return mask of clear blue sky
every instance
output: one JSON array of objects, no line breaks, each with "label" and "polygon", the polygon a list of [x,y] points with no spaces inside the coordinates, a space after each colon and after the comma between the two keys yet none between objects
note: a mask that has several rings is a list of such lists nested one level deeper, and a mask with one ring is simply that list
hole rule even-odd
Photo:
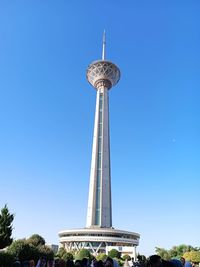
[{"label": "clear blue sky", "polygon": [[122,74],[120,82],[110,93],[110,108],[113,227],[138,232],[141,236],[139,252],[148,255],[154,253],[155,246],[168,248],[182,243],[199,246],[200,229],[199,225],[200,181],[200,126],[199,122],[200,110],[200,1],[157,0],[147,1],[137,0],[67,1],[39,0],[19,1],[1,0],[0,6],[0,207],[7,203],[9,208],[15,215],[13,234],[15,238],[23,238],[35,233],[41,234],[48,243],[58,243],[58,231],[70,228],[84,227],[86,223],[86,216],[96,92],[88,83],[85,76],[87,66],[93,61],[101,57],[102,30],[107,31],[107,58],[119,66]]}]

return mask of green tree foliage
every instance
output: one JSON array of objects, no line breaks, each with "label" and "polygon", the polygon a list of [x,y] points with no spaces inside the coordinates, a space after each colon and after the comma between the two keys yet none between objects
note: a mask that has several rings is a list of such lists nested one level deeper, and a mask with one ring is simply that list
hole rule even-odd
[{"label": "green tree foliage", "polygon": [[[41,243],[42,242],[30,242],[30,238],[28,239],[23,239],[14,241],[8,248],[7,251],[9,253],[14,257],[20,260],[21,261],[28,260],[32,260],[36,261],[38,260],[40,256],[44,256],[49,260],[54,258],[54,254],[53,252],[48,246],[44,245],[45,241]],[[33,244],[37,244],[37,246],[35,245]],[[43,239],[44,241],[43,237],[41,240]]]},{"label": "green tree foliage", "polygon": [[130,261],[131,259],[130,255],[126,254],[124,255],[123,255],[122,259],[125,261],[126,260]]},{"label": "green tree foliage", "polygon": [[54,258],[54,253],[51,248],[45,245],[39,245],[35,248],[37,248],[39,255],[39,256],[43,256],[48,260],[53,260]]},{"label": "green tree foliage", "polygon": [[119,259],[121,257],[121,253],[117,250],[116,249],[112,249],[108,252],[108,256],[111,258],[115,258]]},{"label": "green tree foliage", "polygon": [[63,259],[63,257],[66,252],[65,248],[64,247],[60,247],[56,256],[61,259],[62,257]]},{"label": "green tree foliage", "polygon": [[170,258],[169,251],[163,248],[156,247],[155,250],[156,254],[160,256],[161,258],[165,260],[169,260]]},{"label": "green tree foliage", "polygon": [[186,261],[190,261],[196,263],[200,263],[200,249],[199,251],[195,250],[197,251],[192,250],[194,251],[189,251],[184,253],[183,256],[184,257]]},{"label": "green tree foliage", "polygon": [[12,232],[12,224],[14,217],[14,215],[9,212],[7,205],[5,205],[4,208],[1,209],[0,220],[0,249],[2,249],[8,246],[12,243],[13,239],[11,238]]},{"label": "green tree foliage", "polygon": [[185,252],[183,255],[183,257],[186,261],[190,261],[190,252]]},{"label": "green tree foliage", "polygon": [[97,260],[100,261],[98,260],[105,261],[107,257],[107,255],[105,253],[99,253],[96,257]]},{"label": "green tree foliage", "polygon": [[20,239],[22,240],[18,240],[14,241],[8,248],[7,251],[9,253],[17,259],[19,259],[21,261],[33,259],[35,258],[32,258],[32,255],[33,253],[35,257],[36,252],[33,247],[31,247],[28,243],[27,244],[25,239]]},{"label": "green tree foliage", "polygon": [[169,251],[170,258],[178,258],[178,259],[183,256],[184,253],[192,250],[193,249],[192,246],[183,244],[182,244],[178,246],[173,246]]},{"label": "green tree foliage", "polygon": [[189,245],[182,244],[178,246],[173,246],[170,250],[166,250],[166,249],[156,247],[155,252],[156,250],[156,254],[160,256],[162,259],[167,260],[174,258],[180,259],[184,254],[184,253],[192,251],[198,251],[199,248],[195,248]]},{"label": "green tree foliage", "polygon": [[0,267],[6,267],[4,266],[8,267],[12,267],[13,265],[14,257],[8,253],[6,252],[0,252]]},{"label": "green tree foliage", "polygon": [[86,249],[81,249],[77,254],[76,256],[76,260],[82,260],[84,258],[91,259],[92,257],[91,253]]},{"label": "green tree foliage", "polygon": [[61,259],[64,259],[65,261],[68,260],[73,260],[74,258],[73,254],[69,252],[66,251],[64,247],[61,247],[58,252],[56,256]]},{"label": "green tree foliage", "polygon": [[41,236],[37,234],[33,234],[32,236],[27,239],[27,243],[31,244],[36,247],[41,245],[45,245],[45,239]]},{"label": "green tree foliage", "polygon": [[74,258],[73,254],[69,252],[66,252],[63,256],[63,258],[65,261],[69,260],[73,260]]}]

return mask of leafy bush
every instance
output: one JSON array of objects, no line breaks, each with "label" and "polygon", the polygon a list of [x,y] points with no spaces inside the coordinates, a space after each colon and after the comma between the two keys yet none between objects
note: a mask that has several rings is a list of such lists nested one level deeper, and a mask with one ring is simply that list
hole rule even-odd
[{"label": "leafy bush", "polygon": [[126,260],[130,261],[131,259],[130,255],[126,254],[124,255],[123,255],[122,259],[125,261]]},{"label": "leafy bush", "polygon": [[185,252],[183,256],[186,260],[186,261],[190,261],[196,263],[200,263],[200,251],[188,251],[190,252]]},{"label": "leafy bush", "polygon": [[71,252],[67,252],[64,247],[61,247],[56,255],[56,257],[60,259],[64,259],[65,261],[68,260],[73,260],[74,258],[73,251]]},{"label": "leafy bush", "polygon": [[39,254],[40,258],[42,256],[44,257],[48,260],[53,260],[54,258],[54,251],[53,253],[52,249],[45,245],[41,245],[37,247]]},{"label": "leafy bush", "polygon": [[45,239],[41,236],[37,234],[33,234],[32,236],[27,239],[27,243],[31,244],[36,247],[41,245],[45,245]]},{"label": "leafy bush", "polygon": [[67,252],[63,255],[63,259],[66,261],[69,260],[73,260],[74,259],[73,254],[72,254],[68,252]]},{"label": "leafy bush", "polygon": [[[7,252],[11,254],[14,258],[18,259],[21,261],[30,260],[34,260],[36,263],[40,257],[43,256],[47,258],[47,260],[51,260],[54,258],[54,254],[52,250],[48,246],[44,245],[40,245],[42,244],[39,242],[30,242],[30,239],[26,240],[27,239],[20,239],[22,240],[17,240],[15,241],[8,247]],[[34,244],[41,244],[36,246]]]},{"label": "leafy bush", "polygon": [[105,261],[107,257],[107,255],[105,253],[99,253],[96,257],[97,260],[100,261],[98,260]]},{"label": "leafy bush", "polygon": [[117,250],[116,249],[112,249],[108,252],[108,256],[112,258],[117,258],[118,260],[121,256],[121,253]]},{"label": "leafy bush", "polygon": [[8,247],[7,252],[11,254],[12,256],[21,261],[29,260],[31,256],[32,252],[32,247],[29,246],[29,244],[27,244],[25,239],[21,239],[23,240],[17,240],[15,241]]},{"label": "leafy bush", "polygon": [[92,256],[88,250],[86,249],[81,249],[77,254],[76,256],[76,260],[82,260],[84,258],[91,259],[92,257]]},{"label": "leafy bush", "polygon": [[60,247],[57,254],[55,255],[59,258],[63,258],[63,257],[66,253],[66,251],[64,247]]},{"label": "leafy bush", "polygon": [[12,255],[6,252],[0,252],[0,267],[6,267],[4,266],[8,267],[12,267],[13,266],[14,258]]}]

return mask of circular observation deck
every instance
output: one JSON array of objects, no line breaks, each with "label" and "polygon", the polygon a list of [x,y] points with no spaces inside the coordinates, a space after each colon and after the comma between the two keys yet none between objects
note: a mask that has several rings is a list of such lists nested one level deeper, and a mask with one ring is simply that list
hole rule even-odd
[{"label": "circular observation deck", "polygon": [[135,247],[139,245],[139,242],[140,236],[138,233],[121,230],[116,229],[112,228],[99,228],[93,227],[95,228],[86,228],[78,229],[66,230],[59,232],[59,242],[66,250],[70,250],[79,248],[83,248],[83,247],[88,249],[92,248],[95,250],[99,248],[101,252],[105,252],[107,246],[118,246]]},{"label": "circular observation deck", "polygon": [[116,65],[109,61],[101,60],[97,60],[99,61],[92,62],[88,67],[86,75],[88,81],[91,85],[97,89],[98,87],[99,82],[103,82],[102,81],[106,82],[107,86],[105,86],[109,89],[117,84],[120,78],[120,71],[118,67]]}]

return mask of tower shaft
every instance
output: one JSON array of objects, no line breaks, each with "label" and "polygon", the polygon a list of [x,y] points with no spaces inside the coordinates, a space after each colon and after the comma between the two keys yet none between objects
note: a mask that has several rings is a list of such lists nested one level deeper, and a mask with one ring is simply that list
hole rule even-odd
[{"label": "tower shaft", "polygon": [[97,86],[97,94],[96,105],[95,120],[94,129],[93,144],[92,153],[91,168],[90,177],[89,196],[88,201],[87,222],[86,227],[105,227],[107,228],[112,227],[112,217],[111,194],[111,186],[110,163],[110,149],[109,126],[109,100],[108,91],[109,85],[106,80],[101,80]]}]

